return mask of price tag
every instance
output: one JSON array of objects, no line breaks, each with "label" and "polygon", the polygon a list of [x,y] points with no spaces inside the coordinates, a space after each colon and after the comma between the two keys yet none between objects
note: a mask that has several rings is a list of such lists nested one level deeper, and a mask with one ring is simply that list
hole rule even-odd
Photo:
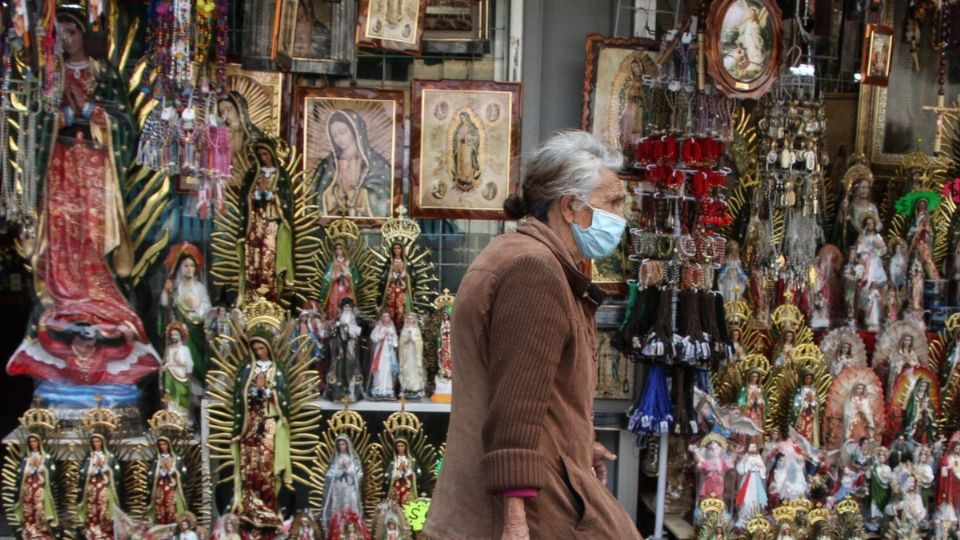
[{"label": "price tag", "polygon": [[419,532],[423,530],[430,505],[430,499],[426,498],[420,498],[409,503],[403,507],[403,510],[412,531]]}]

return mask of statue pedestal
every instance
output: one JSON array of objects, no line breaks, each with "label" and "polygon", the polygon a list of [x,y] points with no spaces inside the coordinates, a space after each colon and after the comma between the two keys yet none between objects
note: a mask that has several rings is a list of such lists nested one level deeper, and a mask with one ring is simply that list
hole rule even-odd
[{"label": "statue pedestal", "polygon": [[435,391],[430,400],[437,403],[452,403],[452,381],[439,376],[436,378],[436,386]]}]

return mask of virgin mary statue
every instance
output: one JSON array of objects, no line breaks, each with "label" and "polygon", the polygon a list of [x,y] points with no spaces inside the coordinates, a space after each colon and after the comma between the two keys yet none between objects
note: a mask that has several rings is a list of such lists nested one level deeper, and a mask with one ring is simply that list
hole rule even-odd
[{"label": "virgin mary statue", "polygon": [[341,435],[335,439],[334,453],[325,475],[323,510],[322,516],[324,528],[328,527],[335,514],[347,507],[358,515],[363,515],[362,492],[363,466],[360,459],[349,438]]}]

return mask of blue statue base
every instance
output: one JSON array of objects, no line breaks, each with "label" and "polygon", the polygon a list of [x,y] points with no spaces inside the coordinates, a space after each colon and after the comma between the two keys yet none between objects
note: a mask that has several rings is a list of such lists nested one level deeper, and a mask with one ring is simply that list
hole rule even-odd
[{"label": "blue statue base", "polygon": [[34,394],[35,398],[39,398],[51,408],[92,408],[97,407],[99,398],[99,405],[106,408],[129,407],[136,407],[140,396],[140,391],[135,385],[117,384],[85,385],[76,385],[63,382],[43,381],[36,388]]}]

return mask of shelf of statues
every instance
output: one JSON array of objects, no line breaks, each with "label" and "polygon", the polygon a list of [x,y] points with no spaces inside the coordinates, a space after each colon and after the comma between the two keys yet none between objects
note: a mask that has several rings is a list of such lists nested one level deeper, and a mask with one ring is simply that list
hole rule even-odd
[{"label": "shelf of statues", "polygon": [[319,407],[325,411],[334,411],[347,409],[362,412],[393,412],[408,411],[414,413],[436,413],[449,414],[452,406],[448,403],[433,402],[428,399],[420,400],[408,400],[404,399],[395,401],[375,400],[365,399],[347,404],[325,400],[319,400]]}]

